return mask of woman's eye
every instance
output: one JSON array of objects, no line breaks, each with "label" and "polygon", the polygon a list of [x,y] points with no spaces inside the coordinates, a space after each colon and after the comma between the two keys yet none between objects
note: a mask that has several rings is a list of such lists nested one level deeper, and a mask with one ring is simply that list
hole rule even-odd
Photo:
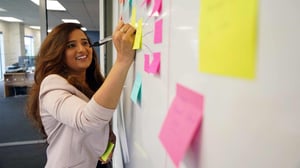
[{"label": "woman's eye", "polygon": [[84,46],[89,46],[90,45],[88,41],[83,41],[82,44]]},{"label": "woman's eye", "polygon": [[77,45],[71,43],[69,44],[67,44],[67,48],[73,48]]}]

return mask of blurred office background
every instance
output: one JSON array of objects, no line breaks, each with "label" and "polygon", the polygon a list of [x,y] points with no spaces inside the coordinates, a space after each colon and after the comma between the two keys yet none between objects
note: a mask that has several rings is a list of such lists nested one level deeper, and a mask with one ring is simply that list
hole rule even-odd
[{"label": "blurred office background", "polygon": [[[106,34],[103,32],[99,33],[100,27],[100,9],[101,6],[103,10],[102,13],[109,12],[111,7],[111,0],[98,1],[100,0],[33,0],[0,0],[0,168],[22,168],[26,167],[35,168],[43,167],[46,161],[46,144],[44,140],[26,117],[25,112],[25,105],[27,98],[27,94],[33,82],[35,58],[42,40],[53,27],[64,22],[74,22],[81,23],[84,27],[84,29],[93,42],[97,41]],[[100,48],[95,48],[100,58],[100,53]],[[100,60],[108,61],[108,59],[101,58]]]}]

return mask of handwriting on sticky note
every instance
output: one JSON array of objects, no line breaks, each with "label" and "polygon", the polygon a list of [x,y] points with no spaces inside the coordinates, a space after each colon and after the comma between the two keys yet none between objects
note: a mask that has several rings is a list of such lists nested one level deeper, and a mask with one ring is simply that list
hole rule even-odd
[{"label": "handwriting on sticky note", "polygon": [[202,120],[203,110],[203,103],[204,99],[202,95],[195,92],[181,85],[177,84],[176,95],[170,107],[167,115],[163,123],[163,125],[159,135],[161,141],[171,158],[177,167],[179,166],[179,162],[184,158],[184,155],[190,144],[199,127]]}]

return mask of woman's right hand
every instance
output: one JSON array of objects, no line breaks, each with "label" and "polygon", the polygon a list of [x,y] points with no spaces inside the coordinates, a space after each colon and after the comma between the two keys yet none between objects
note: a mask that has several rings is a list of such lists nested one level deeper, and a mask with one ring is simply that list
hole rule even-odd
[{"label": "woman's right hand", "polygon": [[136,29],[129,24],[125,24],[124,22],[120,20],[113,34],[113,42],[117,52],[117,58],[109,73],[105,79],[104,83],[102,85],[94,95],[94,100],[100,105],[106,108],[110,109],[114,109],[118,106],[120,96],[126,79],[128,71],[134,59],[135,55],[135,51],[133,47]]},{"label": "woman's right hand", "polygon": [[120,20],[113,34],[113,42],[115,46],[117,53],[117,61],[121,63],[131,64],[133,61],[135,54],[135,49],[134,51],[133,46],[135,35],[136,29],[128,23],[126,24],[121,20]]}]

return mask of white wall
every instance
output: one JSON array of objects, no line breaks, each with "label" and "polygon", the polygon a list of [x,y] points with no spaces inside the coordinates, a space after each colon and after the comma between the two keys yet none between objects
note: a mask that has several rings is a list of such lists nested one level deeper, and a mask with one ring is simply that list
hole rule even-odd
[{"label": "white wall", "polygon": [[[8,23],[8,30],[10,31],[4,32],[2,33],[8,35],[5,42],[4,41],[5,49],[5,66],[18,62],[18,57],[25,54],[24,45],[24,27],[22,24],[18,23]],[[23,38],[20,37],[23,35]],[[23,31],[21,30],[22,28],[23,30]]]},{"label": "white wall", "polygon": [[18,57],[25,54],[24,35],[31,36],[34,38],[34,45],[35,49],[34,50],[36,54],[38,50],[41,42],[40,39],[40,32],[39,30],[35,30],[24,26],[23,23],[13,23],[0,21],[0,30],[3,34],[4,42],[4,54],[5,58],[4,59],[5,66],[11,65],[12,64],[18,62]]},{"label": "white wall", "polygon": [[34,54],[36,55],[38,53],[41,43],[41,35],[40,30],[33,29],[26,26],[25,27],[25,36],[32,36],[34,40]]}]

